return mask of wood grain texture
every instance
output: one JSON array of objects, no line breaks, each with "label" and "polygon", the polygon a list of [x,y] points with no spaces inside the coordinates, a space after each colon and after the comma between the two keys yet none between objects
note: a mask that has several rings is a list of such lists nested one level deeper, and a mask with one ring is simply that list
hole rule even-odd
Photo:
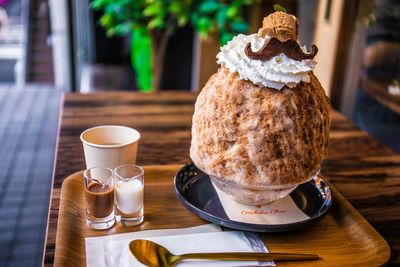
[{"label": "wood grain texture", "polygon": [[[82,172],[78,172],[67,178],[62,187],[60,209],[55,256],[55,266],[85,266],[86,261],[85,246],[85,237],[108,235],[133,231],[164,228],[166,224],[170,228],[177,228],[194,226],[206,223],[184,208],[179,202],[175,196],[173,188],[173,176],[182,165],[167,165],[165,166],[151,166],[145,167],[145,219],[143,225],[132,227],[122,227],[118,225],[108,230],[100,231],[93,230],[86,226],[84,206],[84,189]],[[390,254],[390,250],[386,242],[376,231],[333,187],[335,201],[329,213],[311,226],[288,233],[261,234],[262,239],[271,252],[306,253],[318,254],[321,259],[317,261],[307,262],[278,263],[278,266],[378,266],[388,261]]]},{"label": "wood grain texture", "polygon": [[[155,94],[145,95],[134,93],[100,93],[87,95],[73,94],[66,94],[62,120],[49,219],[47,240],[44,263],[50,265],[54,264],[54,257],[61,184],[64,178],[77,171],[84,169],[83,151],[79,136],[82,131],[92,126],[103,124],[123,124],[138,129],[143,136],[139,144],[138,164],[147,165],[182,164],[189,162],[189,156],[191,117],[193,112],[196,95],[182,92],[162,92]],[[332,121],[328,154],[323,162],[322,169],[323,174],[328,177],[332,183],[389,243],[391,250],[391,257],[389,265],[400,265],[400,156],[396,155],[392,150],[353,125],[342,115],[332,110]],[[165,223],[162,227],[173,227]]]}]

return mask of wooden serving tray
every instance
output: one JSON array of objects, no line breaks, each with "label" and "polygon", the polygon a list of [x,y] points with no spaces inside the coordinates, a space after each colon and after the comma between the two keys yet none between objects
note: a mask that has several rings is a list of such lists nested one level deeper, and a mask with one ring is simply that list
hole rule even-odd
[{"label": "wooden serving tray", "polygon": [[[168,165],[166,166],[151,166],[145,167],[145,222],[138,226],[128,227],[115,226],[108,230],[100,231],[92,230],[86,226],[84,206],[84,189],[82,172],[78,172],[66,178],[62,185],[55,253],[55,266],[85,266],[85,237],[90,237],[144,230],[189,227],[196,226],[207,223],[184,208],[175,196],[173,185],[173,178],[181,165]],[[327,215],[308,227],[295,231],[283,233],[269,233],[260,235],[268,248],[272,252],[303,253],[317,254],[321,257],[319,261],[278,263],[279,266],[379,266],[384,264],[390,259],[390,249],[387,243],[376,231],[349,203],[333,186],[334,203]]]}]

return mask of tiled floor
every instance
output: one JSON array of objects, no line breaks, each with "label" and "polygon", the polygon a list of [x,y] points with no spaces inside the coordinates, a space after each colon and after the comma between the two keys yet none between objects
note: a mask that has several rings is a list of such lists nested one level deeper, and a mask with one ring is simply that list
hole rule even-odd
[{"label": "tiled floor", "polygon": [[61,93],[52,88],[38,87],[18,90],[14,88],[0,88],[0,218],[0,266],[41,266],[45,235],[54,156],[56,143],[58,119]]}]

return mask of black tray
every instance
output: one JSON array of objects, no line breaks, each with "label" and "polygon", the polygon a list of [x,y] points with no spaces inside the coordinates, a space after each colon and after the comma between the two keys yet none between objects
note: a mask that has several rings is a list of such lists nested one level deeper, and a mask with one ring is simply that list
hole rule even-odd
[{"label": "black tray", "polygon": [[201,171],[192,163],[188,163],[177,172],[174,182],[175,192],[180,201],[184,206],[195,214],[208,221],[222,226],[244,231],[265,232],[278,232],[294,230],[307,225],[324,215],[328,210],[331,205],[333,200],[329,185],[320,175],[306,183],[299,185],[290,195],[295,205],[311,218],[293,223],[277,224],[256,224],[241,222],[230,220],[224,210],[217,194],[210,180],[209,176]]}]

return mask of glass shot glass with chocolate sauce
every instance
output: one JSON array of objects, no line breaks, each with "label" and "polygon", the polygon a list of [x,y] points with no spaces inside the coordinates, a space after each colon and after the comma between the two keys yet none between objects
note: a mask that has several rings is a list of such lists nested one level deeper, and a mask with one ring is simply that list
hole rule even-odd
[{"label": "glass shot glass with chocolate sauce", "polygon": [[114,214],[114,201],[115,195],[113,170],[105,167],[95,167],[85,170],[84,172],[85,200],[86,216],[87,225],[92,228],[98,230],[107,229],[114,225],[115,221]]}]

